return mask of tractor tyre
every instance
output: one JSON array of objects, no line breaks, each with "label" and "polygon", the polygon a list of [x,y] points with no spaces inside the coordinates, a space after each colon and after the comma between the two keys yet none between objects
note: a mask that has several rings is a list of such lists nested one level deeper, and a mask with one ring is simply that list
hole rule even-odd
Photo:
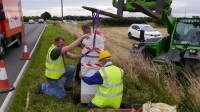
[{"label": "tractor tyre", "polygon": [[19,34],[17,34],[14,36],[16,37],[14,38],[19,40],[13,45],[16,47],[20,47],[22,42],[22,41]]},{"label": "tractor tyre", "polygon": [[128,34],[128,38],[131,39],[133,39],[133,37],[130,32]]},{"label": "tractor tyre", "polygon": [[5,49],[5,44],[2,42],[1,41],[0,48],[0,60],[4,59],[5,58],[6,50],[5,51],[6,47]]},{"label": "tractor tyre", "polygon": [[147,61],[151,61],[153,58],[153,57],[147,50],[146,48],[143,52],[144,59]]},{"label": "tractor tyre", "polygon": [[191,84],[191,81],[189,77],[185,76],[185,74],[177,74],[176,78],[177,78],[179,82],[182,86],[187,86],[188,88]]},{"label": "tractor tyre", "polygon": [[185,69],[190,73],[195,75],[196,76],[200,76],[200,60],[196,59],[186,59],[185,65]]}]

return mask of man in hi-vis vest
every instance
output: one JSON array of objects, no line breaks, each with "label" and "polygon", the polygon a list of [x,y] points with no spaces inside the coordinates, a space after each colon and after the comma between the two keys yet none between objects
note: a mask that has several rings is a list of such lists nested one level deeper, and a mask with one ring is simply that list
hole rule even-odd
[{"label": "man in hi-vis vest", "polygon": [[[83,24],[81,28],[82,30],[81,34],[78,35],[78,38],[85,34],[91,33],[89,34],[94,34],[93,29],[90,28],[89,24]],[[77,64],[76,68],[78,68],[76,70],[75,81],[79,83],[80,85],[80,81],[81,81],[79,77],[79,73],[81,69],[81,58]],[[106,40],[104,36],[100,31],[101,30],[96,29],[96,34],[100,36],[104,39],[104,43]],[[81,44],[80,42],[78,46],[81,48],[84,48],[85,45],[81,42]]]},{"label": "man in hi-vis vest", "polygon": [[111,59],[111,54],[107,51],[101,51],[99,55],[99,63],[100,61],[103,67],[103,68],[98,71],[92,76],[91,77],[85,76],[80,75],[79,77],[86,83],[90,85],[95,84],[97,84],[97,92],[91,102],[88,103],[88,106],[92,108],[98,107],[101,108],[120,108],[121,100],[122,102],[123,86],[123,77],[124,71],[120,68],[112,64]]},{"label": "man in hi-vis vest", "polygon": [[[80,59],[81,57],[81,55],[73,54],[69,53],[69,51],[75,48],[84,38],[88,38],[89,34],[85,34],[67,46],[65,46],[65,42],[66,44],[64,37],[60,36],[57,36],[54,41],[54,43],[49,49],[46,58],[46,69],[45,73],[46,79],[49,84],[50,85],[42,84],[38,84],[38,86],[36,92],[38,94],[44,93],[48,95],[57,97],[58,98],[66,98],[66,94],[65,90],[72,90],[72,89],[71,85],[74,74],[75,68],[75,66],[70,65],[66,65],[65,60],[66,62],[66,57],[72,59]],[[63,85],[62,81],[62,77],[65,77],[66,79]]]}]

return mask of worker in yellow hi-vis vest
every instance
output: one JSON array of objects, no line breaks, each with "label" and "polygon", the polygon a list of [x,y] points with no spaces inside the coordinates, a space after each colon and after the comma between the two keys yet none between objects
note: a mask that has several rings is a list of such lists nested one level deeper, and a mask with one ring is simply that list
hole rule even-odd
[{"label": "worker in yellow hi-vis vest", "polygon": [[122,102],[123,86],[123,77],[124,71],[120,68],[114,65],[113,64],[111,61],[111,54],[107,51],[101,51],[99,55],[99,63],[100,61],[103,67],[103,68],[98,71],[92,76],[88,77],[89,76],[82,76],[80,73],[79,77],[86,83],[90,85],[95,84],[97,84],[97,92],[91,102],[88,103],[88,106],[94,108],[92,107],[107,108],[120,108],[121,100]]},{"label": "worker in yellow hi-vis vest", "polygon": [[[65,90],[72,90],[72,89],[71,85],[74,74],[75,68],[75,66],[70,65],[66,65],[65,60],[66,62],[66,58],[75,59],[80,59],[82,55],[72,54],[68,51],[70,51],[76,47],[84,38],[89,38],[89,34],[85,34],[67,46],[65,46],[65,42],[66,44],[64,37],[60,36],[57,36],[54,41],[54,43],[49,49],[46,58],[46,69],[45,73],[46,79],[49,84],[50,85],[42,84],[38,84],[38,86],[36,92],[38,94],[44,93],[48,95],[57,97],[58,98],[66,98],[66,94]],[[66,78],[66,79],[63,85],[62,81],[62,77]]]}]

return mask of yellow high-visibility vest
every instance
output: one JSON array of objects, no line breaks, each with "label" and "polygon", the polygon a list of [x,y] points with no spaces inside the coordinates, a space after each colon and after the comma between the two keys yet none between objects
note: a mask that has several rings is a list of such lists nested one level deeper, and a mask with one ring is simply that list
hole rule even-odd
[{"label": "yellow high-visibility vest", "polygon": [[46,58],[46,67],[45,76],[51,79],[59,79],[63,74],[64,72],[65,74],[65,70],[64,59],[62,59],[66,57],[61,55],[60,55],[58,59],[56,60],[52,60],[50,56],[51,53],[54,48],[57,48],[55,47],[57,46],[53,45],[49,48]]},{"label": "yellow high-visibility vest", "polygon": [[123,88],[123,84],[122,80],[124,71],[121,69],[113,65],[106,67],[100,70],[99,71],[103,80],[103,84],[97,86],[97,93],[96,93],[94,98],[92,99],[92,103],[96,106],[100,108],[119,108],[122,100]]}]

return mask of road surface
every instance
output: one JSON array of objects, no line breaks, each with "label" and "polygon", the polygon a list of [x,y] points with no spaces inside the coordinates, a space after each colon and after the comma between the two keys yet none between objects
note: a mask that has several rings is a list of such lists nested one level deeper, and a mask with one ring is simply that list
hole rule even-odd
[{"label": "road surface", "polygon": [[[5,56],[4,62],[7,75],[8,76],[9,84],[12,86],[15,82],[20,72],[25,64],[27,60],[21,60],[22,55],[24,50],[24,45],[23,43],[26,42],[27,44],[28,51],[30,58],[32,53],[38,40],[45,27],[45,24],[40,24],[36,23],[34,24],[25,24],[25,38],[21,41],[23,42],[22,45],[19,47],[12,47],[8,48],[7,53]],[[0,105],[1,109],[3,108],[3,104],[5,100],[8,95],[9,91],[8,93],[4,93],[0,94]],[[16,86],[15,88],[17,88]]]}]

